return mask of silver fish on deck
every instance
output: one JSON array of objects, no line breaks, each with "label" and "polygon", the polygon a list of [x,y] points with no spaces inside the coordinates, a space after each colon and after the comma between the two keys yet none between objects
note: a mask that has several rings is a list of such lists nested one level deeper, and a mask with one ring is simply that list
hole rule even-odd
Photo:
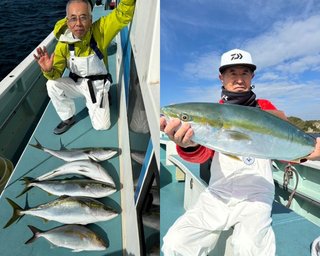
[{"label": "silver fish on deck", "polygon": [[102,166],[97,163],[91,161],[85,160],[81,160],[79,161],[69,162],[55,169],[36,178],[35,179],[35,180],[40,181],[47,180],[63,175],[67,175],[76,174],[84,176],[92,179],[97,181],[101,181],[111,185],[115,188],[115,183],[111,176],[108,173]]},{"label": "silver fish on deck", "polygon": [[31,146],[37,148],[54,156],[68,162],[80,160],[91,160],[97,162],[104,161],[109,159],[116,155],[117,153],[121,153],[119,149],[105,148],[102,147],[98,148],[87,148],[69,149],[65,148],[62,144],[60,150],[55,150],[47,148],[42,146],[39,141],[35,138],[36,142],[36,144],[28,144]]},{"label": "silver fish on deck", "polygon": [[141,165],[143,165],[145,157],[145,152],[141,153],[143,152],[131,152],[131,154],[130,154],[132,159],[136,162]]},{"label": "silver fish on deck", "polygon": [[108,196],[116,192],[115,186],[99,181],[88,179],[75,179],[53,180],[48,180],[38,181],[28,177],[25,177],[24,179],[26,187],[17,197],[22,195],[33,187],[37,187],[53,195],[60,196],[76,196],[96,198],[100,198]]},{"label": "silver fish on deck", "polygon": [[8,222],[3,228],[6,228],[24,215],[30,215],[39,217],[47,220],[51,220],[59,222],[65,224],[77,224],[86,225],[86,224],[109,220],[119,215],[115,210],[94,199],[86,197],[64,197],[64,196],[57,199],[30,209],[23,209],[9,198],[6,198],[9,203],[13,208],[13,213],[11,218]]},{"label": "silver fish on deck", "polygon": [[58,247],[62,247],[70,249],[74,252],[87,251],[101,251],[107,249],[107,244],[91,230],[85,226],[77,225],[65,225],[58,227],[45,231],[39,229],[30,225],[28,225],[33,234],[33,235],[29,240],[24,243],[28,244],[33,242],[40,237],[44,238],[54,245]]},{"label": "silver fish on deck", "polygon": [[197,143],[212,149],[226,154],[233,155],[247,156],[265,159],[290,160],[297,160],[305,157],[313,151],[315,146],[315,138],[286,121],[285,121],[274,115],[255,107],[251,107],[229,104],[205,103],[183,103],[163,107],[161,111],[167,120],[174,118],[179,118],[182,122],[189,123],[194,132],[192,140]]}]

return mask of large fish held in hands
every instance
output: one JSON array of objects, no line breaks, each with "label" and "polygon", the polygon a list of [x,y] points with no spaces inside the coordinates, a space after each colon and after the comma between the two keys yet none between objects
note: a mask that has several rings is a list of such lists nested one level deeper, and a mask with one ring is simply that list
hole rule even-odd
[{"label": "large fish held in hands", "polygon": [[43,147],[37,139],[34,140],[36,140],[36,144],[30,144],[30,146],[37,148],[54,156],[68,162],[80,160],[91,160],[97,162],[104,161],[109,159],[116,155],[117,153],[121,153],[119,149],[105,148],[102,147],[98,148],[87,148],[69,149],[65,148],[62,144],[60,150],[48,149],[50,148]]},{"label": "large fish held in hands", "polygon": [[57,199],[47,203],[42,204],[36,207],[28,209],[23,209],[9,198],[6,198],[9,203],[13,209],[13,213],[11,218],[8,222],[4,227],[5,228],[9,226],[24,215],[30,215],[39,217],[47,220],[51,220],[59,222],[65,224],[77,224],[86,225],[86,224],[109,220],[119,215],[115,210],[94,199],[86,197],[66,197],[64,196]]},{"label": "large fish held in hands", "polygon": [[251,107],[229,104],[207,103],[183,103],[166,106],[161,108],[161,112],[168,120],[172,118],[179,118],[182,122],[189,123],[194,132],[192,139],[194,142],[220,152],[231,155],[247,156],[265,159],[272,159],[292,161],[303,158],[310,154],[314,149],[316,142],[315,138],[286,121],[274,115],[255,107]]},{"label": "large fish held in hands", "polygon": [[28,225],[33,234],[33,235],[29,240],[24,243],[28,244],[33,242],[40,237],[44,238],[54,245],[58,247],[62,247],[70,249],[74,252],[87,251],[101,251],[107,249],[107,244],[91,230],[84,226],[78,225],[65,225],[51,229],[46,231],[42,231],[30,225]]}]

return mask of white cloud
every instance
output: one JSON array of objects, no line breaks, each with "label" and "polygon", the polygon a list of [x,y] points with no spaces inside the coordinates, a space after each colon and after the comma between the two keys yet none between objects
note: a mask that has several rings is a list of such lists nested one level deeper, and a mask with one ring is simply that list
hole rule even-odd
[{"label": "white cloud", "polygon": [[220,99],[220,95],[221,91],[217,86],[212,86],[214,85],[210,86],[187,86],[184,91],[186,98],[188,102],[216,102]]},{"label": "white cloud", "polygon": [[[259,78],[256,80],[261,81],[268,81],[273,80],[271,81],[278,80],[283,80],[283,77],[278,74],[279,73],[273,72],[263,72],[265,73],[258,74]],[[255,76],[257,77],[257,75]]]},{"label": "white cloud", "polygon": [[298,73],[302,73],[305,71],[319,70],[320,62],[320,53],[316,54],[304,56],[300,58],[295,59],[289,62],[277,65],[276,69],[283,72],[296,74]]},{"label": "white cloud", "polygon": [[218,77],[219,58],[220,58],[217,53],[213,52],[209,52],[209,53],[200,54],[196,53],[197,54],[192,54],[193,56],[192,62],[186,63],[184,66],[182,75],[190,79],[197,80],[201,79],[210,80],[212,81]]},{"label": "white cloud", "polygon": [[299,117],[303,119],[320,119],[318,110],[320,106],[320,93],[319,86],[317,82],[300,82],[296,83],[292,82],[278,81],[266,83],[256,83],[256,89],[254,90],[258,97],[258,98],[262,98],[267,99],[274,103],[277,108],[285,112],[289,116],[295,116]]},{"label": "white cloud", "polygon": [[[271,30],[266,33],[248,41],[244,48],[249,50],[252,54],[254,61],[258,67],[257,72],[267,71],[266,77],[272,75],[268,70],[276,71],[280,71],[282,76],[286,74],[296,74],[311,70],[318,70],[320,65],[320,45],[319,41],[320,35],[320,14],[301,21],[296,21],[288,20],[284,22],[279,22],[275,24]],[[206,53],[194,52],[192,60],[184,65],[183,74],[189,78],[210,80],[215,79],[218,75],[218,71],[220,55],[217,51],[213,51]],[[273,76],[277,76],[281,78],[279,74],[273,73]]]},{"label": "white cloud", "polygon": [[320,15],[316,15],[304,20],[293,21],[291,18],[283,22],[279,22],[275,23],[270,31],[251,40],[246,44],[246,48],[252,53],[254,60],[259,68],[260,69],[283,64],[288,61],[293,63],[297,60],[304,60],[304,64],[306,68],[312,67],[314,63],[314,59],[310,57],[319,54],[320,50],[319,37],[320,39]]}]

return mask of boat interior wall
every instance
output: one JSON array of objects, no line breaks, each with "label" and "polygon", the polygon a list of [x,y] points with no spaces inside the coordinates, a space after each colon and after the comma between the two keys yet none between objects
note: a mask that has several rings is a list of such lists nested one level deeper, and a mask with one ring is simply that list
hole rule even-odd
[{"label": "boat interior wall", "polygon": [[145,0],[141,0],[136,2],[135,14],[132,23],[130,37],[132,47],[132,51],[135,57],[135,61],[141,89],[143,101],[148,107],[146,107],[146,113],[148,122],[155,151],[155,155],[157,160],[158,170],[160,165],[160,161],[159,157],[160,153],[159,142],[159,117],[160,113],[159,109],[160,103],[160,29],[160,1],[158,0],[151,1]]},{"label": "boat interior wall", "polygon": [[[319,169],[320,167],[319,162],[313,162],[309,161],[303,164],[296,164],[291,166],[293,173],[287,173],[286,171],[289,164],[279,161],[274,161],[273,168],[273,175],[276,185],[276,200],[286,206],[291,201],[290,208],[302,216],[303,216],[317,225],[320,226],[320,213],[319,209],[320,205],[320,184]],[[290,196],[292,196],[291,200],[289,200]]]},{"label": "boat interior wall", "polygon": [[[15,165],[25,145],[41,115],[38,113],[42,113],[49,100],[47,94],[45,85],[46,81],[33,57],[33,51],[13,70],[0,82],[0,98],[1,102],[0,111],[0,138],[1,144],[0,149],[0,153],[11,160]],[[45,45],[51,52],[56,44],[52,33],[39,45]]]}]

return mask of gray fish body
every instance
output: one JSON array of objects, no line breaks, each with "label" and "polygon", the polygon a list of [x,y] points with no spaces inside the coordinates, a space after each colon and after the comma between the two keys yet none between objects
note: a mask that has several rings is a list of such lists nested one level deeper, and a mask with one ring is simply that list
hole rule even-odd
[{"label": "gray fish body", "polygon": [[316,238],[313,242],[311,246],[311,256],[320,256],[320,236]]},{"label": "gray fish body", "polygon": [[110,220],[119,214],[112,209],[107,207],[99,201],[90,198],[84,197],[62,197],[52,201],[27,210],[20,210],[20,216],[25,214],[40,217],[44,219],[56,221],[65,224],[79,224],[84,225],[97,222]]},{"label": "gray fish body", "polygon": [[70,249],[74,252],[87,251],[98,251],[105,250],[107,247],[106,243],[92,231],[84,226],[78,225],[66,225],[54,228],[47,231],[41,231],[37,229],[30,225],[29,227],[35,235],[25,243],[30,243],[40,237],[44,238],[54,245],[58,247],[62,247]]},{"label": "gray fish body", "polygon": [[294,160],[302,158],[310,154],[314,149],[315,143],[315,139],[290,123],[279,118],[258,108],[241,106],[230,104],[204,103],[182,103],[174,105],[163,107],[162,112],[167,119],[174,118],[178,118],[184,122],[189,123],[194,132],[192,140],[197,143],[220,152],[233,155],[248,156],[265,159]]},{"label": "gray fish body", "polygon": [[43,152],[44,151],[50,154],[67,162],[75,161],[80,160],[92,160],[96,162],[107,160],[111,158],[116,154],[117,154],[117,151],[109,149],[99,148],[92,148],[78,149],[58,150],[54,150],[46,148],[43,148]]},{"label": "gray fish body", "polygon": [[117,191],[113,185],[102,182],[89,179],[67,179],[65,180],[54,180],[34,181],[29,183],[26,187],[34,187],[32,186],[38,187],[47,192],[54,195],[61,196],[65,195],[68,196],[78,196],[85,197],[100,198],[108,196]]},{"label": "gray fish body", "polygon": [[115,188],[115,183],[111,176],[108,173],[102,166],[97,163],[91,161],[81,160],[80,161],[76,161],[68,163],[65,164],[45,174],[40,176],[35,179],[36,180],[40,181],[47,180],[63,175],[77,174],[82,175],[97,181],[101,181],[111,185]]},{"label": "gray fish body", "polygon": [[141,165],[143,165],[144,161],[145,155],[144,153],[134,152],[131,153],[131,158],[135,161]]},{"label": "gray fish body", "polygon": [[111,158],[117,154],[119,150],[112,149],[108,148],[87,148],[71,149],[67,149],[62,146],[60,150],[55,150],[44,147],[43,147],[37,139],[35,139],[37,143],[35,144],[29,144],[34,147],[42,150],[56,157],[68,162],[82,160],[91,160],[97,162],[104,161]]}]

